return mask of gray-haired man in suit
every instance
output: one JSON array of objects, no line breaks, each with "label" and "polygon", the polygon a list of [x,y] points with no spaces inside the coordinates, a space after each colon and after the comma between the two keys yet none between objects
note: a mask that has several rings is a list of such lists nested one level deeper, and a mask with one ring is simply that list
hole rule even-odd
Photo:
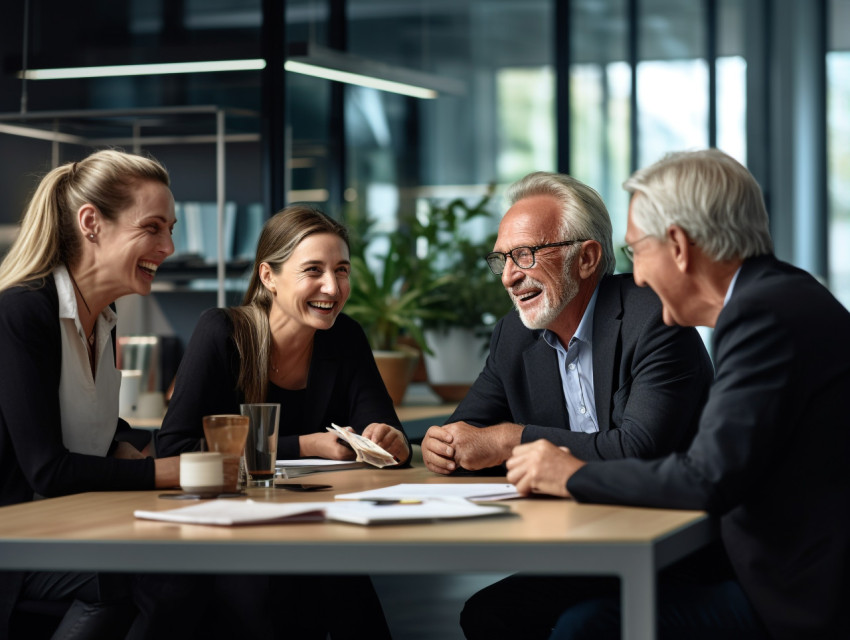
[{"label": "gray-haired man in suit", "polygon": [[501,222],[495,248],[486,258],[517,307],[496,325],[486,366],[446,426],[429,428],[422,445],[424,461],[430,470],[448,474],[459,468],[477,470],[502,464],[517,444],[543,439],[568,448],[587,459],[651,457],[687,447],[694,433],[697,419],[714,373],[703,344],[695,330],[665,327],[661,317],[662,306],[654,293],[635,286],[630,275],[612,275],[615,266],[610,218],[601,197],[590,187],[566,175],[539,172],[528,175],[508,189],[511,206]]},{"label": "gray-haired man in suit", "polygon": [[[664,326],[660,301],[654,293],[636,286],[630,275],[612,275],[615,267],[610,219],[602,199],[592,188],[566,175],[535,172],[510,187],[507,197],[512,204],[501,222],[494,250],[486,259],[500,279],[517,308],[500,321],[493,332],[486,366],[446,425],[429,429],[421,445],[426,466],[437,473],[490,468],[505,462],[516,445],[541,439],[569,448],[586,459],[603,460],[630,457],[653,457],[685,449],[693,436],[699,414],[713,376],[713,367],[695,329]],[[468,637],[545,638],[564,606],[557,588],[560,578],[543,579],[519,574],[492,585],[468,602],[461,620]]]},{"label": "gray-haired man in suit", "polygon": [[[508,479],[523,493],[548,493],[590,502],[706,510],[719,518],[722,546],[709,562],[691,563],[689,572],[664,572],[659,579],[659,638],[850,638],[850,474],[846,472],[850,449],[846,399],[850,390],[850,313],[810,275],[773,256],[766,211],[759,184],[741,164],[717,149],[673,154],[631,176],[624,186],[632,195],[626,239],[634,258],[634,281],[655,290],[663,302],[665,323],[712,326],[717,374],[693,441],[687,451],[654,460],[589,461],[580,454],[537,442],[517,447],[508,462]],[[602,589],[576,578],[551,637],[556,640],[619,637],[619,603],[616,584]]]}]

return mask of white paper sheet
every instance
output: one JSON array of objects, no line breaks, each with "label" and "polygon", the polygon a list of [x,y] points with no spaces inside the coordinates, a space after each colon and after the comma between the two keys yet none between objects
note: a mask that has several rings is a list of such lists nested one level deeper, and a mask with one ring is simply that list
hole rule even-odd
[{"label": "white paper sheet", "polygon": [[396,504],[378,504],[368,501],[292,503],[258,502],[251,500],[215,500],[177,509],[158,511],[137,510],[133,513],[137,518],[175,523],[225,526],[329,520],[362,525],[417,522],[508,514],[508,510],[502,506],[490,505],[481,505],[459,498],[427,499]]},{"label": "white paper sheet", "polygon": [[463,498],[475,501],[490,501],[510,499],[521,497],[513,484],[487,483],[434,483],[432,484],[400,484],[388,487],[359,492],[335,495],[337,500],[379,500],[437,498]]}]

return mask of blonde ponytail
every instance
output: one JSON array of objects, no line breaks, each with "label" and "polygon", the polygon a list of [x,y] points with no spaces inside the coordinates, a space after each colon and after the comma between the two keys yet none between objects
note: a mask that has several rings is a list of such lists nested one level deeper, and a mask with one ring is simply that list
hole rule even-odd
[{"label": "blonde ponytail", "polygon": [[61,232],[62,218],[56,196],[61,184],[70,172],[71,165],[64,165],[53,170],[42,179],[33,196],[22,220],[18,236],[0,266],[0,291],[27,281],[42,279],[53,270],[60,260],[60,235],[68,235]]},{"label": "blonde ponytail", "polygon": [[135,196],[133,186],[139,180],[153,180],[168,186],[170,182],[167,171],[155,160],[117,150],[104,150],[96,152],[79,162],[65,164],[49,172],[39,184],[23,217],[19,234],[0,266],[0,291],[18,285],[38,281],[46,277],[60,262],[73,263],[80,254],[82,235],[77,226],[76,213],[85,204],[93,204],[106,219],[114,221],[120,212],[133,204]]}]

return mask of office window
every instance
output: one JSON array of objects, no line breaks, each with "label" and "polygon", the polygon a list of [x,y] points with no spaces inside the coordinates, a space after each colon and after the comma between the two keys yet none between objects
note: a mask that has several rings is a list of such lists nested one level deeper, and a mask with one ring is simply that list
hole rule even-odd
[{"label": "office window", "polygon": [[638,166],[644,166],[653,163],[669,151],[705,147],[708,143],[708,70],[705,56],[706,31],[704,25],[703,1],[699,0],[685,0],[673,3],[666,0],[644,0],[639,4],[638,29],[637,99],[638,109]]},{"label": "office window", "polygon": [[[377,4],[368,0],[348,0],[348,50],[353,54],[420,73],[455,80],[459,90],[440,91],[436,99],[403,98],[378,92],[346,91],[347,182],[352,200],[347,203],[347,214],[379,219],[387,225],[415,214],[426,199],[480,198],[489,183],[505,185],[534,170],[554,170],[555,161],[556,124],[554,120],[553,7],[551,0],[530,0],[520,3],[504,0],[457,0],[449,3],[424,0]],[[491,202],[494,210],[502,207],[497,197]]]},{"label": "office window", "polygon": [[827,132],[828,202],[829,210],[828,229],[829,279],[831,290],[845,306],[850,307],[850,36],[845,28],[850,18],[850,0],[832,0],[828,6],[829,16],[828,50],[826,62],[827,78]]},{"label": "office window", "polygon": [[498,72],[497,77],[499,147],[497,173],[500,182],[511,182],[534,170],[551,170],[555,164],[556,125],[554,115],[554,70],[550,66],[534,69],[503,69]]},{"label": "office window", "polygon": [[747,63],[744,54],[744,40],[746,36],[744,28],[744,3],[748,0],[721,0],[717,3],[716,64],[716,79],[717,85],[716,146],[746,165],[747,159],[746,132],[746,116],[747,102],[746,85]]},{"label": "office window", "polygon": [[628,196],[621,186],[630,173],[631,68],[628,62],[628,30],[625,0],[607,0],[603,2],[576,2],[572,4],[570,54],[572,63],[570,69],[570,170],[573,176],[595,188],[605,201],[612,219],[615,245],[620,243],[625,232],[628,204]]}]

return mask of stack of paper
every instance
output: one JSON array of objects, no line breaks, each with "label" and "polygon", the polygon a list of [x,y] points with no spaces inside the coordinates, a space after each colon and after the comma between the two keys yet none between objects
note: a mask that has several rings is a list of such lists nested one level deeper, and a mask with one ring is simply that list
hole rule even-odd
[{"label": "stack of paper", "polygon": [[514,485],[497,483],[472,483],[468,484],[452,483],[435,483],[431,484],[399,484],[388,487],[347,494],[339,494],[334,497],[339,500],[396,500],[434,498],[458,498],[480,502],[502,500],[521,497]]},{"label": "stack of paper", "polygon": [[182,508],[163,511],[136,510],[134,514],[136,518],[188,524],[217,525],[221,526],[330,520],[361,525],[403,523],[509,514],[505,507],[490,505],[480,505],[461,499],[376,502],[371,501],[294,503],[288,503],[223,500],[214,500]]},{"label": "stack of paper", "polygon": [[346,460],[334,460],[310,458],[302,459],[282,459],[276,461],[276,469],[287,478],[294,478],[312,473],[360,468],[364,468],[365,464],[361,462]]}]

